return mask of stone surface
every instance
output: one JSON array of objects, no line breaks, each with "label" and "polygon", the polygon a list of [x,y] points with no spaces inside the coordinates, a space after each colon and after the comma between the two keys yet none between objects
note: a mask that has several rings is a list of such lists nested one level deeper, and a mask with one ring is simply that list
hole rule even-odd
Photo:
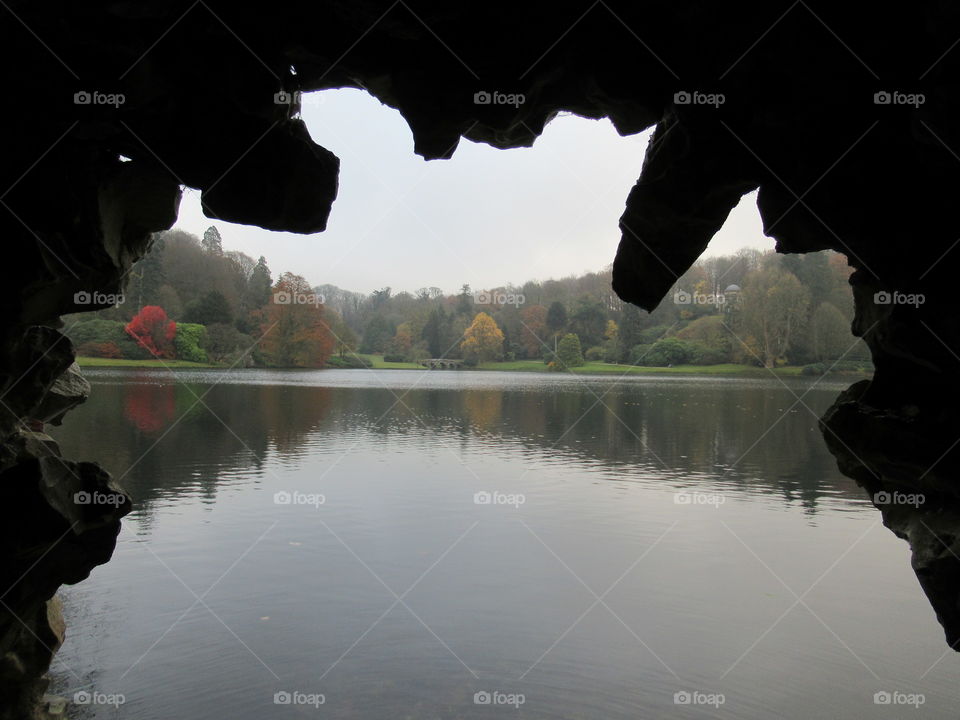
[{"label": "stone surface", "polygon": [[[359,87],[402,113],[412,129],[415,151],[427,159],[450,157],[462,137],[501,148],[528,146],[559,111],[609,118],[624,135],[657,125],[653,148],[626,202],[613,281],[620,296],[650,309],[701,251],[743,193],[756,188],[763,225],[784,253],[831,248],[846,253],[855,269],[856,331],[867,339],[877,367],[875,380],[843,396],[823,421],[825,436],[843,469],[869,487],[927,491],[943,509],[931,535],[953,546],[960,425],[957,415],[960,325],[950,296],[960,267],[956,199],[960,194],[959,5],[929,1],[903,6],[871,3],[639,1],[486,3],[344,1],[259,4],[178,0],[63,2],[10,0],[0,30],[0,72],[8,101],[0,123],[6,143],[0,174],[0,228],[11,256],[0,268],[5,297],[0,341],[0,479],[6,515],[0,540],[4,588],[48,548],[52,552],[5,596],[10,608],[0,619],[0,718],[25,716],[54,650],[33,641],[17,618],[54,644],[45,605],[63,582],[76,582],[109,557],[125,504],[104,515],[68,504],[69,493],[97,487],[114,494],[104,473],[90,465],[60,461],[47,439],[22,432],[25,423],[57,419],[86,393],[73,370],[70,344],[58,331],[60,314],[92,309],[73,300],[78,291],[117,293],[132,262],[146,251],[152,234],[174,223],[182,186],[201,189],[204,210],[213,217],[304,233],[323,230],[337,192],[338,159],[310,139],[297,115],[296,91]],[[911,541],[920,579],[953,639],[958,584],[941,570],[953,564],[909,517],[885,512],[889,527]],[[877,292],[923,293],[922,307],[876,304]],[[877,92],[923,93],[923,104],[875,103]],[[477,92],[523,94],[517,105],[475,103]],[[724,95],[723,104],[685,102],[697,93]]]}]

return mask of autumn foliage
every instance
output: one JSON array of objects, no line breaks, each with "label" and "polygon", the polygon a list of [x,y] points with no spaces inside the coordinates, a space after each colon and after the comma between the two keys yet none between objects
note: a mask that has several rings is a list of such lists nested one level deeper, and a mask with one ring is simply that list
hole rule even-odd
[{"label": "autumn foliage", "polygon": [[152,305],[143,307],[137,315],[126,325],[125,330],[139,345],[149,351],[154,357],[171,358],[175,356],[174,341],[176,333],[176,323],[170,320],[164,310],[158,306]]},{"label": "autumn foliage", "polygon": [[87,357],[104,358],[119,359],[123,357],[122,351],[116,343],[107,341],[109,342],[90,342],[84,343],[78,346],[77,351],[79,355]]},{"label": "autumn foliage", "polygon": [[499,359],[502,355],[503,349],[504,335],[493,319],[487,313],[479,312],[471,324],[464,333],[464,339],[460,346],[465,358],[470,359],[478,363],[490,362]]},{"label": "autumn foliage", "polygon": [[305,279],[292,273],[284,273],[274,287],[271,300],[262,312],[260,351],[265,364],[275,367],[323,367],[335,348],[336,339],[325,319],[324,307]]},{"label": "autumn foliage", "polygon": [[548,334],[546,319],[547,319],[547,308],[541,305],[533,305],[523,309],[521,315],[523,331],[521,337],[521,341],[528,357],[536,357],[541,354],[546,346],[545,338]]},{"label": "autumn foliage", "polygon": [[143,432],[158,432],[166,427],[173,421],[175,413],[175,401],[174,386],[170,384],[155,385],[149,384],[132,384],[124,386],[124,416]]}]

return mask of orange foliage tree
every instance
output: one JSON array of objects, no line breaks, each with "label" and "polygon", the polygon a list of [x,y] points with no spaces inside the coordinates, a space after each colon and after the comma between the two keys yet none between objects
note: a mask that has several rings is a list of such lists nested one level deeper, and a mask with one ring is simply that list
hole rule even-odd
[{"label": "orange foliage tree", "polygon": [[316,294],[303,277],[288,272],[282,274],[274,288],[270,301],[262,313],[260,350],[265,364],[276,367],[323,367],[335,348],[336,340],[324,318],[324,309],[321,297]]},{"label": "orange foliage tree", "polygon": [[523,329],[521,336],[521,342],[528,357],[537,357],[542,354],[548,333],[546,324],[547,308],[542,305],[534,305],[524,308],[521,314]]},{"label": "orange foliage tree", "polygon": [[176,333],[176,323],[168,318],[166,312],[159,306],[145,306],[140,311],[125,327],[125,331],[142,347],[149,351],[154,357],[171,358],[175,356],[174,340]]},{"label": "orange foliage tree", "polygon": [[472,323],[464,333],[464,339],[460,345],[465,359],[480,363],[493,361],[498,359],[502,356],[504,335],[493,319],[486,313],[480,312],[475,317]]}]

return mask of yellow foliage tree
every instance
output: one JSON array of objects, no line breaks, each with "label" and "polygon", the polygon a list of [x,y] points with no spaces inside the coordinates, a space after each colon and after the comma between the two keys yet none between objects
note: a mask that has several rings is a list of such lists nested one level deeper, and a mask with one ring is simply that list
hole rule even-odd
[{"label": "yellow foliage tree", "polygon": [[465,359],[474,361],[478,363],[488,362],[501,358],[503,349],[504,335],[491,316],[481,311],[475,317],[471,324],[464,333],[464,339],[461,344],[461,349]]}]

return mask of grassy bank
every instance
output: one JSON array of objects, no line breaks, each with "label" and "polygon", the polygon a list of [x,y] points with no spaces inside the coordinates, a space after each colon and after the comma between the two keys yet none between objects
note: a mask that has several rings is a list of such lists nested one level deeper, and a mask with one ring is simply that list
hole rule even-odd
[{"label": "grassy bank", "polygon": [[370,366],[374,369],[424,369],[423,367],[413,362],[387,362],[383,360],[383,356],[377,355],[359,355],[373,364]]},{"label": "grassy bank", "polygon": [[[744,376],[766,376],[770,374],[770,370],[754,366],[730,363],[711,365],[681,365],[670,367],[644,366],[632,366],[598,362],[588,362],[581,366],[573,369],[572,373],[588,375],[656,375],[661,374],[684,375],[719,376],[739,375]],[[541,360],[517,360],[482,364],[476,369],[494,371],[533,372],[549,372]],[[384,362],[381,356],[364,355],[373,363],[372,367],[378,369],[424,369],[420,366],[411,362]],[[780,376],[801,376],[802,366],[783,366],[771,371]],[[845,373],[852,375],[863,375],[860,373]]]},{"label": "grassy bank", "polygon": [[131,367],[154,368],[206,368],[223,367],[212,363],[202,363],[179,360],[167,360],[145,359],[140,360],[130,359],[97,358],[85,357],[77,357],[77,363],[83,367]]},{"label": "grassy bank", "polygon": [[[758,367],[731,363],[704,366],[682,365],[671,367],[631,366],[597,362],[589,362],[571,371],[576,374],[591,375],[688,375],[711,376],[766,376],[772,371]],[[180,368],[215,368],[224,366],[211,363],[201,363],[178,360],[157,360],[153,359],[137,360],[78,357],[76,362],[83,367]],[[549,372],[541,360],[518,360],[483,364],[477,369],[493,371],[531,372]],[[372,364],[373,369],[423,370],[422,366],[412,362],[387,362],[379,355],[364,355]],[[801,376],[801,366],[777,367],[773,372],[780,376]],[[867,376],[860,373],[841,373],[847,375]]]},{"label": "grassy bank", "polygon": [[[771,371],[758,367],[731,363],[712,365],[681,365],[669,367],[645,366],[632,366],[598,362],[588,362],[570,371],[576,374],[597,375],[641,375],[664,374],[697,375],[760,375],[767,374]],[[507,362],[482,364],[478,369],[489,370],[506,370],[518,372],[548,372],[543,362],[534,360],[519,360]],[[801,367],[778,367],[774,372],[779,375],[800,375]]]}]

